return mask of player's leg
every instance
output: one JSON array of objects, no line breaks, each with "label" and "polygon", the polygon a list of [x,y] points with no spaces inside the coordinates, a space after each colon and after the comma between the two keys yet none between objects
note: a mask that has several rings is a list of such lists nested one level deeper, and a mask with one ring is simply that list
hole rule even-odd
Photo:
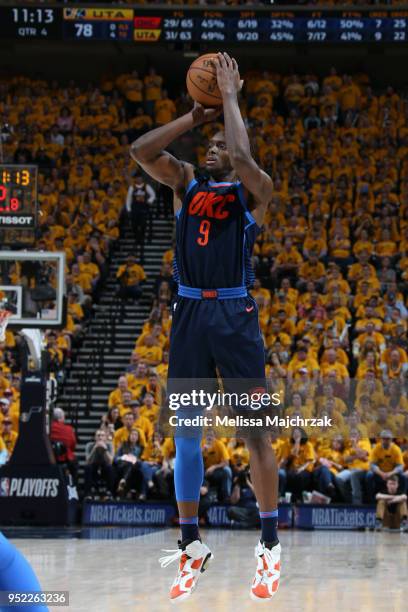
[{"label": "player's leg", "polygon": [[[212,557],[211,551],[201,540],[198,527],[198,507],[204,472],[201,447],[202,431],[200,427],[193,428],[180,426],[176,429],[174,438],[176,450],[174,473],[175,491],[179,514],[181,537],[178,550],[160,560],[163,568],[174,560],[179,560],[179,567],[177,575],[170,592],[170,598],[174,602],[186,599],[196,587],[199,576],[206,568],[207,564]],[[205,336],[202,331],[203,319],[199,301],[179,298],[173,306],[173,317],[170,341],[168,380],[168,395],[183,392],[191,392],[194,386],[199,385],[199,378],[214,378],[215,370]],[[179,418],[199,415],[202,411],[196,407],[187,407],[176,411]]]},{"label": "player's leg", "polygon": [[175,437],[176,455],[174,469],[175,493],[178,506],[181,535],[181,541],[189,540],[193,541],[199,539],[198,520],[198,509],[200,494],[200,489],[203,481],[204,473],[203,459],[201,449],[201,435],[192,437],[180,435]]},{"label": "player's leg", "polygon": [[[200,385],[200,379],[215,377],[215,370],[207,343],[202,331],[202,310],[200,301],[178,298],[173,306],[173,317],[170,341],[168,378],[168,394],[190,393],[193,387]],[[201,447],[202,431],[200,427],[178,427],[175,432],[176,455],[174,468],[175,490],[180,519],[185,522],[185,527],[181,524],[181,537],[194,535],[199,538],[198,527],[194,529],[187,526],[187,520],[198,521],[198,506],[204,471]],[[199,407],[187,406],[176,411],[179,418],[198,416],[203,412]]]},{"label": "player's leg", "polygon": [[[7,591],[22,592],[36,591],[41,592],[42,590],[38,580],[33,570],[28,562],[19,550],[15,547],[0,533],[0,591],[3,592]],[[33,612],[47,612],[48,608],[42,604],[35,605],[13,606],[14,610]]]},{"label": "player's leg", "polygon": [[[251,598],[258,600],[270,599],[278,590],[280,573],[280,546],[277,534],[278,512],[278,488],[279,480],[277,463],[268,432],[256,431],[244,437],[250,454],[250,473],[259,507],[261,526],[261,539],[255,550],[257,561],[257,569],[251,591]],[[264,346],[259,327],[257,306],[252,297],[234,300],[227,300],[219,303],[218,314],[218,332],[212,339],[216,362],[223,380],[237,380],[236,389],[248,387],[265,387],[265,371]]]},{"label": "player's leg", "polygon": [[[265,366],[263,341],[259,331],[258,314],[252,303],[252,298],[233,300],[223,302],[224,317],[219,316],[220,326],[220,331],[214,344],[217,365],[223,379],[233,386],[236,379],[236,390],[249,392],[253,387],[265,387]],[[273,525],[277,523],[278,477],[278,468],[274,452],[272,448],[268,432],[258,430],[244,439],[250,452],[250,460],[251,478],[261,513],[275,514],[274,520],[261,520],[262,530],[262,540],[276,544],[278,540]]]}]

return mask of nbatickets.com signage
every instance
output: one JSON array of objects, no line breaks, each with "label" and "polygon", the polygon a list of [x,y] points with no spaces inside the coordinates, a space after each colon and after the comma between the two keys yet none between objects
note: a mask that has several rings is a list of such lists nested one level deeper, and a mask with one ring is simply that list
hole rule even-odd
[{"label": "nbatickets.com signage", "polygon": [[331,505],[327,506],[300,505],[295,507],[294,512],[294,526],[303,529],[323,529],[346,530],[374,528],[375,523],[375,508],[370,506],[360,506],[356,507]]},{"label": "nbatickets.com signage", "polygon": [[[309,504],[305,505],[279,504],[279,528],[291,528],[325,530],[357,530],[374,528],[375,523],[375,506],[352,506],[332,505],[326,506]],[[173,525],[176,515],[175,507],[169,504],[137,504],[126,502],[103,503],[99,502],[86,502],[83,507],[82,524],[86,526],[132,526]],[[239,527],[239,523],[233,524],[228,516],[228,507],[220,504],[215,504],[207,509],[207,517],[209,525],[213,527]]]},{"label": "nbatickets.com signage", "polygon": [[82,521],[84,525],[167,525],[171,523],[175,515],[175,511],[174,507],[168,504],[153,504],[145,505],[122,502],[110,504],[91,503],[84,504]]},{"label": "nbatickets.com signage", "polygon": [[59,491],[60,480],[51,478],[36,478],[4,477],[0,479],[0,497],[16,497],[20,498],[24,497],[31,498],[54,498],[58,497]]}]

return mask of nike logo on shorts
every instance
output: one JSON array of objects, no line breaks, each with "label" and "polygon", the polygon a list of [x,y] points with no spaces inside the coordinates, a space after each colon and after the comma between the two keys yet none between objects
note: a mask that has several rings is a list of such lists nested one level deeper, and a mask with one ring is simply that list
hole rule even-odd
[{"label": "nike logo on shorts", "polygon": [[246,307],[246,312],[250,313],[251,312],[254,310],[254,306],[249,306],[251,307]]}]

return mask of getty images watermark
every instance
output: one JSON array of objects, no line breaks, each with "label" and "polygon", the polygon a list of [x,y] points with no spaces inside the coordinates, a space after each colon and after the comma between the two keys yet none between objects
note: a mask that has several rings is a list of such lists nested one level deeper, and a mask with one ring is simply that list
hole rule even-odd
[{"label": "getty images watermark", "polygon": [[[264,390],[247,392],[242,393],[217,391],[211,392],[196,389],[188,392],[178,393],[169,393],[168,398],[168,409],[182,414],[169,415],[168,422],[171,427],[235,427],[239,428],[246,427],[278,427],[282,428],[305,427],[332,427],[332,419],[327,416],[320,418],[308,418],[300,416],[282,416],[279,411],[283,404],[281,392],[269,393]],[[217,410],[223,412],[223,409],[237,410],[237,414],[217,414]],[[201,414],[204,410],[208,412],[215,412],[215,414]],[[268,410],[273,409],[273,414],[268,414]]]}]

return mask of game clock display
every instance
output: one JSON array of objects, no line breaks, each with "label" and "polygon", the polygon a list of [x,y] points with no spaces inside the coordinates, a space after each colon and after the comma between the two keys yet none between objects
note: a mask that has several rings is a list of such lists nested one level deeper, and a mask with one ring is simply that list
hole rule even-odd
[{"label": "game clock display", "polygon": [[[13,229],[28,230],[34,231],[36,226],[37,208],[37,166],[29,165],[6,165],[0,164],[0,231]],[[4,243],[4,237],[0,237],[2,243]]]},{"label": "game clock display", "polygon": [[33,6],[23,7],[19,6],[13,7],[0,7],[0,33],[2,37],[17,39],[46,39],[59,40],[61,37],[61,11],[56,8],[46,8]]}]

